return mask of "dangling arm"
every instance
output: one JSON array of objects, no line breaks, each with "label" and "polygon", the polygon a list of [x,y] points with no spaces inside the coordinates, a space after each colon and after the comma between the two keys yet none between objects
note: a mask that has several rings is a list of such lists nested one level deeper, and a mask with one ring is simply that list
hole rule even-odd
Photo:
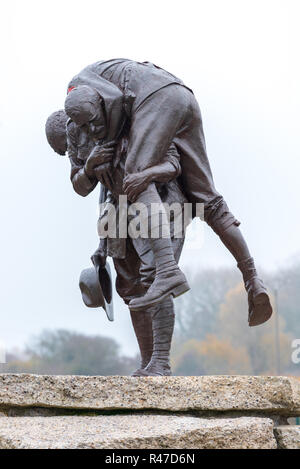
[{"label": "dangling arm", "polygon": [[70,178],[75,192],[84,197],[94,190],[98,182],[95,176],[91,174],[87,174],[85,169],[84,162],[78,158],[78,149],[76,144],[77,140],[77,130],[75,126],[70,122],[67,126],[67,149],[70,162],[71,166],[71,171]]}]

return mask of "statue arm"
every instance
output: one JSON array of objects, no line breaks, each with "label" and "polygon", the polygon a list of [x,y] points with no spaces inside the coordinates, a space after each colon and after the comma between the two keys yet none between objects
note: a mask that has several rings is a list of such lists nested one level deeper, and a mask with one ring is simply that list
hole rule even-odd
[{"label": "statue arm", "polygon": [[96,178],[92,175],[86,173],[84,162],[83,160],[78,158],[78,143],[80,138],[79,131],[78,127],[70,120],[69,120],[66,127],[67,145],[67,150],[71,166],[71,171],[70,178],[75,192],[84,197],[94,190],[98,182]]},{"label": "statue arm", "polygon": [[146,190],[151,182],[166,183],[177,178],[181,174],[180,157],[174,143],[172,143],[167,152],[164,159],[160,164],[147,168],[144,170],[137,173],[127,175],[124,179],[123,189],[131,202],[134,202],[137,198],[139,194]]},{"label": "statue arm", "polygon": [[71,166],[71,171],[70,178],[75,192],[84,197],[94,190],[98,182],[96,178],[86,173],[83,161],[77,158],[77,149],[74,143],[74,137],[71,131],[67,128],[67,145],[68,154]]},{"label": "statue arm", "polygon": [[92,178],[86,174],[85,169],[83,163],[82,165],[78,164],[78,159],[77,161],[70,157],[71,169],[71,173],[70,178],[74,189],[76,193],[84,197],[93,191],[99,181],[95,178]]},{"label": "statue arm", "polygon": [[149,183],[154,182],[166,183],[176,178],[181,175],[180,157],[178,153],[177,149],[174,143],[172,143],[168,150],[165,158],[162,163],[146,169],[142,172],[145,173],[146,171],[146,177],[148,177]]}]

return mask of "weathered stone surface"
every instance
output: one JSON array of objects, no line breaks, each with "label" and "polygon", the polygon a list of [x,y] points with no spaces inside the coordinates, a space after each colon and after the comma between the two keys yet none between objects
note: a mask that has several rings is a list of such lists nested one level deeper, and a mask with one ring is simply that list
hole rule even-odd
[{"label": "weathered stone surface", "polygon": [[186,449],[206,448],[211,449],[241,448],[248,449],[273,449],[277,447],[273,432],[273,422],[267,418],[246,417],[229,419],[205,419],[182,415],[131,414],[129,415],[99,416],[93,417],[66,416],[58,417],[13,417],[0,420],[0,449],[60,449],[73,448],[77,449],[100,448],[122,449],[126,448],[135,449],[143,448]]},{"label": "weathered stone surface", "polygon": [[49,376],[18,374],[1,374],[0,379],[0,409],[6,407],[50,407],[76,409],[97,409],[101,410],[120,409],[150,409],[180,411],[198,410],[203,411],[235,411],[260,412],[293,416],[300,414],[300,383],[292,378],[280,377],[223,376],[185,377],[156,377],[138,378],[117,376],[97,377],[71,376]]},{"label": "weathered stone surface", "polygon": [[278,444],[279,449],[300,449],[300,426],[293,425],[290,426],[280,426],[275,428],[274,431]]}]

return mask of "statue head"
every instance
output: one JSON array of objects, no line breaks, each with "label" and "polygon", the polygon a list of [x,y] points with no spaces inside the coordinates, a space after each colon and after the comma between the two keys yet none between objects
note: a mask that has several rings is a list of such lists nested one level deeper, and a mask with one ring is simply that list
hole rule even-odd
[{"label": "statue head", "polygon": [[65,111],[66,113],[76,125],[80,126],[87,125],[89,128],[89,132],[92,137],[96,139],[101,139],[105,137],[107,133],[106,117],[101,96],[94,88],[86,85],[81,85],[72,89],[67,96],[65,102]]},{"label": "statue head", "polygon": [[48,142],[52,148],[55,152],[61,155],[65,155],[67,148],[66,123],[67,124],[68,117],[64,110],[60,110],[52,113],[47,119],[45,129]]}]

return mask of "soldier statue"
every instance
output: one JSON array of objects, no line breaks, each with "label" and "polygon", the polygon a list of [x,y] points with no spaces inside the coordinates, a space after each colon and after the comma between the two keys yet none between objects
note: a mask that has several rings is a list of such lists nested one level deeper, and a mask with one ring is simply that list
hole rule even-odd
[{"label": "soldier statue", "polygon": [[[204,219],[233,255],[242,274],[248,298],[248,326],[257,326],[267,321],[272,316],[272,309],[267,291],[262,280],[258,277],[254,262],[239,227],[240,223],[230,211],[224,199],[215,188],[206,151],[200,109],[192,91],[180,79],[149,62],[141,63],[125,59],[105,60],[88,66],[72,79],[68,85],[64,111],[55,112],[47,119],[46,130],[48,141],[56,152],[62,154],[68,153],[71,165],[71,180],[75,191],[82,196],[87,196],[100,182],[101,190],[100,199],[104,204],[110,202],[118,212],[120,196],[127,196],[129,208],[142,203],[146,210],[144,216],[147,227],[147,236],[132,236],[101,239],[98,249],[91,258],[98,273],[106,266],[106,255],[112,256],[117,274],[116,289],[129,307],[141,354],[141,364],[134,376],[171,375],[169,356],[174,324],[174,310],[172,298],[185,293],[189,288],[187,280],[178,265],[184,241],[185,223],[181,233],[175,233],[176,220],[170,218],[165,210],[166,204],[177,203],[183,208],[187,202],[191,204],[193,217],[198,215],[197,204],[204,206]],[[108,214],[104,211],[100,217],[102,225]]]}]

